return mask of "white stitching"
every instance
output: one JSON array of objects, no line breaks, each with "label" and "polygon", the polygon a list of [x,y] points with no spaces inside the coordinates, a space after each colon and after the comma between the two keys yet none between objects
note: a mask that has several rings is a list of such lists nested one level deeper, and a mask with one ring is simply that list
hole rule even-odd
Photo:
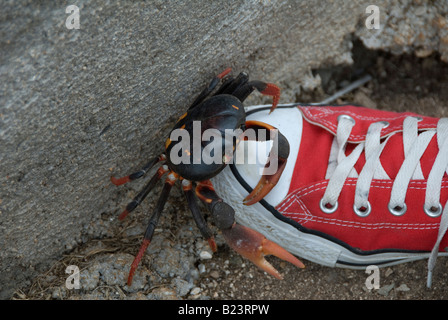
[{"label": "white stitching", "polygon": [[316,216],[311,214],[311,213],[304,203],[297,198],[292,201],[290,205],[296,202],[302,209],[308,212],[282,212],[283,215],[288,216],[300,216],[304,215],[305,217],[300,220],[307,222],[313,221],[319,223],[323,223],[335,225],[344,227],[357,228],[367,229],[371,230],[386,229],[405,229],[420,230],[437,229],[440,223],[389,223],[385,222],[375,223],[368,223],[353,221],[349,221],[332,218]]},{"label": "white stitching", "polygon": [[[340,114],[348,114],[355,118],[362,120],[374,121],[379,120],[396,120],[407,117],[416,115],[417,114],[411,113],[403,113],[395,117],[374,117],[362,116],[357,113],[352,112],[345,109],[341,110],[331,110],[328,108],[324,108],[329,111],[326,113],[335,115]],[[310,117],[315,118],[319,118],[319,114],[315,115],[316,113],[321,111],[317,110],[316,111],[316,107],[301,107],[308,113]]]},{"label": "white stitching", "polygon": [[[383,120],[387,120],[391,121],[400,119],[416,115],[412,113],[405,113],[402,115],[395,117],[372,117],[360,116],[360,115],[344,109],[344,110],[335,111],[324,108],[327,110],[324,115],[320,110],[311,109],[314,111],[309,111],[310,107],[301,107],[308,118],[311,120],[317,121],[327,126],[330,130],[335,131],[337,130],[337,125],[326,119],[321,117],[329,116],[327,114],[347,114],[357,119],[362,120],[372,121]],[[396,130],[402,130],[403,125],[395,125],[384,129],[383,135],[388,134]],[[429,128],[432,129],[436,129],[436,124],[425,123],[423,124],[419,124],[419,129]],[[357,135],[351,134],[349,139],[355,140],[364,139],[366,135]]]},{"label": "white stitching", "polygon": [[[300,198],[317,191],[325,189],[327,186],[320,187],[328,181],[324,181],[301,189],[297,189],[285,198],[282,204],[277,209],[278,211],[287,216],[298,216],[305,215],[305,217],[299,219],[305,224],[308,222],[314,221],[318,223],[324,223],[346,227],[358,228],[374,230],[390,228],[401,229],[424,230],[433,229],[437,229],[440,223],[416,223],[412,224],[408,223],[389,223],[385,222],[377,223],[366,223],[354,221],[349,221],[332,218],[315,216],[311,213],[309,209]],[[392,180],[374,180],[371,186],[372,188],[391,189],[393,182]],[[286,212],[296,202],[304,212]],[[448,189],[448,181],[444,179],[441,189]],[[427,187],[419,187],[409,186],[408,189],[425,190]],[[413,180],[412,183],[422,184],[426,185],[426,181]],[[355,179],[351,179],[353,183],[346,183],[345,186],[356,186]],[[390,184],[387,186],[375,185],[375,183],[382,184]]]}]

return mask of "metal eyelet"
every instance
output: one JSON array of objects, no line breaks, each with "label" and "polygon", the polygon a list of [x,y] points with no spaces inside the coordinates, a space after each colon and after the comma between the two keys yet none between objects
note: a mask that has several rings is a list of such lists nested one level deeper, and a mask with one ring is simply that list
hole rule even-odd
[{"label": "metal eyelet", "polygon": [[353,124],[354,126],[356,123],[355,119],[348,115],[342,114],[337,117],[337,121],[339,122],[342,120],[340,119],[345,119],[350,120]]},{"label": "metal eyelet", "polygon": [[321,211],[327,214],[331,214],[335,212],[337,210],[338,206],[338,202],[336,200],[336,202],[333,206],[329,207],[328,208],[329,203],[323,203],[323,198],[322,198],[319,203]]},{"label": "metal eyelet", "polygon": [[389,122],[385,121],[380,121],[379,123],[383,124],[383,129],[388,127],[390,124]]},{"label": "metal eyelet", "polygon": [[391,207],[391,206],[390,202],[388,205],[388,208],[391,214],[393,214],[395,216],[401,216],[407,211],[407,207],[405,203],[399,206]]},{"label": "metal eyelet", "polygon": [[[371,212],[371,207],[370,202],[367,202],[367,204],[368,205],[357,208],[354,204],[353,209],[356,215],[358,215],[360,217],[367,217]],[[362,209],[363,208],[365,209]]]},{"label": "metal eyelet", "polygon": [[[431,217],[435,218],[440,216],[443,210],[443,208],[441,204],[439,203],[437,207],[432,206],[428,208],[424,205],[424,207],[423,205],[425,213],[430,217]],[[435,209],[437,210],[434,210]]]},{"label": "metal eyelet", "polygon": [[418,120],[418,122],[424,121],[423,120],[423,118],[419,116],[411,116],[414,118]]}]

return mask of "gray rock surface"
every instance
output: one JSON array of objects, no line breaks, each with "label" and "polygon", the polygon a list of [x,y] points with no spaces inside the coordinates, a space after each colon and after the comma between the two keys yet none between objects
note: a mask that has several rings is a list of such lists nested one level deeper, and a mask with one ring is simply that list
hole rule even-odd
[{"label": "gray rock surface", "polygon": [[[44,271],[65,252],[90,239],[113,236],[118,211],[142,184],[116,188],[109,181],[110,174],[125,175],[138,168],[152,155],[162,150],[164,137],[175,120],[213,75],[230,66],[237,72],[245,69],[253,77],[277,83],[283,88],[282,102],[292,102],[300,91],[318,87],[321,81],[310,73],[313,68],[351,63],[351,43],[353,33],[368,46],[399,52],[411,52],[417,49],[440,51],[445,58],[447,53],[446,28],[446,1],[421,2],[437,25],[426,25],[426,14],[421,15],[417,4],[407,2],[407,11],[386,1],[380,3],[389,17],[381,36],[373,35],[362,26],[368,1],[337,1],[333,2],[309,1],[151,1],[147,2],[73,1],[80,9],[80,29],[66,29],[66,1],[41,2],[21,0],[17,1],[3,1],[0,16],[0,80],[0,298],[9,298],[17,287],[29,285],[31,278]],[[417,20],[408,25],[413,30],[423,26],[428,33],[426,40],[392,41],[398,31],[407,30],[405,19],[406,12],[412,12]],[[176,265],[178,271],[171,276],[184,276],[191,266]],[[186,294],[185,283],[179,281],[178,295]],[[177,262],[168,250],[160,256]],[[177,292],[159,292],[161,296],[171,296]],[[53,293],[63,297],[63,289]]]},{"label": "gray rock surface", "polygon": [[426,57],[435,52],[440,53],[442,61],[448,62],[448,23],[447,19],[448,5],[448,1],[437,1],[389,0],[384,2],[379,6],[380,12],[380,28],[377,30],[370,30],[366,28],[357,28],[355,34],[362,40],[366,47],[373,49],[382,49],[396,54],[409,53],[414,53],[419,57]]}]

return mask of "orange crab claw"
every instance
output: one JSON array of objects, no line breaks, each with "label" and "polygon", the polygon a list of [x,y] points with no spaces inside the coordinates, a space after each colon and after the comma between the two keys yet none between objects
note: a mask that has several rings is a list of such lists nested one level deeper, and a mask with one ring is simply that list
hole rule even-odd
[{"label": "orange crab claw", "polygon": [[276,108],[278,104],[280,96],[280,88],[274,84],[270,83],[267,83],[265,88],[260,92],[264,95],[272,96],[273,97],[273,101],[272,106],[269,112],[270,113],[272,113]]},{"label": "orange crab claw", "polygon": [[[268,124],[262,122],[250,120],[245,122],[246,129],[264,130],[268,130],[269,136],[267,139],[273,141],[273,145],[268,157],[268,160],[266,164],[262,175],[257,185],[247,197],[242,201],[246,205],[251,205],[263,199],[275,186],[278,182],[286,166],[287,160],[289,155],[290,149],[289,143],[285,136],[279,132],[276,128]],[[276,171],[272,173],[271,164]],[[247,137],[247,140],[254,139],[250,137]],[[260,137],[259,137],[256,139],[265,139]]]},{"label": "orange crab claw", "polygon": [[279,157],[278,162],[278,168],[275,174],[271,175],[263,175],[256,186],[249,195],[247,195],[243,201],[243,205],[251,205],[263,199],[275,186],[280,178],[283,171],[286,165],[286,160],[280,159]]},{"label": "orange crab claw", "polygon": [[241,225],[234,223],[232,227],[228,229],[222,230],[224,238],[231,248],[244,257],[248,259],[264,271],[278,279],[283,279],[282,275],[265,259],[265,255],[273,255],[298,267],[303,268],[305,267],[303,263],[290,253],[280,246],[264,237],[264,236],[256,231]]}]

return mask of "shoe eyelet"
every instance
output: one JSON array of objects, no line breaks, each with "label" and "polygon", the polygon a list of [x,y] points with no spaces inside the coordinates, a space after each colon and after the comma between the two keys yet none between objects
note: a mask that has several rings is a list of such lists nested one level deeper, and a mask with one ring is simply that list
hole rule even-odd
[{"label": "shoe eyelet", "polygon": [[383,124],[383,129],[389,127],[390,123],[386,121],[380,121],[379,123]]},{"label": "shoe eyelet", "polygon": [[423,121],[423,118],[419,116],[413,116],[413,118],[417,119],[418,123],[419,122]]},{"label": "shoe eyelet", "polygon": [[388,208],[391,214],[393,214],[395,216],[401,216],[407,211],[407,207],[405,203],[404,203],[400,206],[394,206],[393,208],[389,202],[388,207]]},{"label": "shoe eyelet", "polygon": [[353,124],[354,126],[356,123],[355,119],[348,115],[342,114],[337,117],[337,121],[339,122],[342,120],[340,119],[345,119],[350,120]]},{"label": "shoe eyelet", "polygon": [[336,201],[334,205],[330,207],[328,207],[329,203],[324,203],[323,201],[324,199],[322,198],[319,203],[321,211],[327,214],[331,214],[335,212],[337,210],[338,206],[338,202]]},{"label": "shoe eyelet", "polygon": [[437,207],[433,206],[432,206],[428,208],[427,207],[426,205],[423,206],[424,208],[425,213],[430,217],[431,217],[435,218],[440,216],[443,210],[442,205],[439,203]]},{"label": "shoe eyelet", "polygon": [[[353,209],[356,215],[358,215],[360,217],[367,217],[371,212],[371,207],[370,202],[367,202],[367,204],[368,205],[357,208],[354,204]],[[365,209],[362,209],[363,208]]]}]

